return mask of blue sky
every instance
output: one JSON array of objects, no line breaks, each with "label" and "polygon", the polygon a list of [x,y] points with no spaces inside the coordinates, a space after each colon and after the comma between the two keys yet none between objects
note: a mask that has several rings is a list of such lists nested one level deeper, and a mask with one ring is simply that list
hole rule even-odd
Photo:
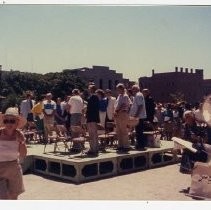
[{"label": "blue sky", "polygon": [[43,73],[61,71],[67,68],[73,68],[96,65],[101,65],[108,66],[120,73],[126,78],[136,81],[141,76],[151,76],[151,70],[155,68],[155,72],[161,72],[174,71],[175,66],[191,68],[203,68],[204,72],[205,78],[211,78],[211,6],[103,6],[97,6],[49,5],[0,5],[0,62],[3,66],[3,69],[17,69],[21,71]]}]

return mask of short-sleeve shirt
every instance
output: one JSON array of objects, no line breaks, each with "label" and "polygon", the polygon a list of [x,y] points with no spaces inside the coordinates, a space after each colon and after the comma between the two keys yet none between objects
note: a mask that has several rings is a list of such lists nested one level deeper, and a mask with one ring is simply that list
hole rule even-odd
[{"label": "short-sleeve shirt", "polygon": [[32,113],[35,114],[41,114],[42,112],[43,105],[40,101],[39,103],[35,104],[32,109]]},{"label": "short-sleeve shirt", "polygon": [[84,107],[83,99],[79,96],[77,94],[76,96],[72,96],[68,102],[68,103],[70,106],[70,112],[71,114],[78,113],[82,113],[82,111]]},{"label": "short-sleeve shirt", "polygon": [[104,99],[99,100],[99,111],[104,112],[106,112],[108,104],[108,99],[106,98],[102,98]]},{"label": "short-sleeve shirt", "polygon": [[130,116],[135,116],[136,113],[139,106],[142,105],[142,108],[141,108],[139,113],[137,117],[140,119],[145,119],[147,117],[146,114],[145,102],[143,94],[141,92],[137,92],[135,96],[130,110]]},{"label": "short-sleeve shirt", "polygon": [[56,111],[56,104],[52,99],[50,102],[46,100],[44,100],[43,103],[43,109],[47,115],[51,115],[52,114],[55,109]]},{"label": "short-sleeve shirt", "polygon": [[132,103],[129,97],[126,93],[122,94],[121,94],[118,96],[114,106],[115,108],[115,112],[116,110],[120,111],[119,110],[123,111],[127,111],[128,112],[130,108],[130,104]]}]

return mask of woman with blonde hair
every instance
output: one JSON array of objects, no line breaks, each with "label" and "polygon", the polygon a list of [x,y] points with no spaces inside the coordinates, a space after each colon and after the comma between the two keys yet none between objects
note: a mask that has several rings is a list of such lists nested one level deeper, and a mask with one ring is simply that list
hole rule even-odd
[{"label": "woman with blonde hair", "polygon": [[18,195],[24,192],[23,180],[22,173],[22,169],[19,160],[25,158],[27,151],[25,143],[25,138],[20,129],[24,127],[27,121],[24,117],[20,116],[18,112],[18,108],[13,107],[8,108],[4,114],[0,114],[0,199],[7,199],[14,200],[18,199]]}]

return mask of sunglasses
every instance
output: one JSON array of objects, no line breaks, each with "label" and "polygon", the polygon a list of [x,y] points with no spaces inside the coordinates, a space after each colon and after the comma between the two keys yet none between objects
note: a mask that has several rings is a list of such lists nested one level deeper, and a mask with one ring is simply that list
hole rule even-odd
[{"label": "sunglasses", "polygon": [[15,124],[16,123],[16,119],[4,119],[3,122],[5,124]]}]

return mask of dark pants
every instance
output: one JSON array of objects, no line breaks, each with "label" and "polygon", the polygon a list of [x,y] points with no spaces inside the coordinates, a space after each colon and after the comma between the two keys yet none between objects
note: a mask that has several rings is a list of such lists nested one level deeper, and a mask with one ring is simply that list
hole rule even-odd
[{"label": "dark pants", "polygon": [[65,118],[65,126],[69,135],[70,135],[71,130],[70,129],[71,116],[72,115],[66,112],[63,117]]},{"label": "dark pants", "polygon": [[144,121],[143,119],[139,119],[139,123],[138,124],[135,128],[136,134],[136,147],[140,148],[144,148],[146,145],[146,138],[144,134],[143,135],[144,127]]},{"label": "dark pants", "polygon": [[153,114],[152,116],[148,116],[146,120],[147,121],[148,121],[153,124],[154,116]]}]

